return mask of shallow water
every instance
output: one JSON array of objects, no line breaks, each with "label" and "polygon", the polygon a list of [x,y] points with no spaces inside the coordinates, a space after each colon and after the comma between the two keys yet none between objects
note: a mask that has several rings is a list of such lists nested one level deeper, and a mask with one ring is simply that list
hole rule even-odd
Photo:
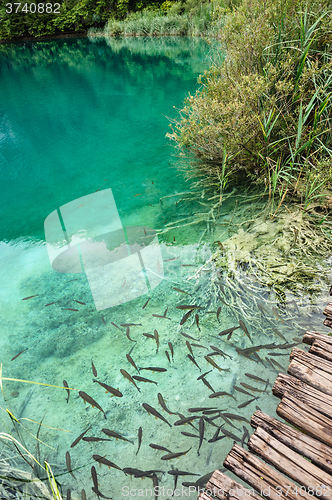
[{"label": "shallow water", "polygon": [[[75,499],[84,487],[89,499],[97,496],[92,491],[91,466],[97,464],[92,455],[104,456],[121,468],[157,469],[160,486],[166,488],[159,497],[170,498],[175,480],[166,473],[174,467],[197,475],[180,477],[178,483],[192,481],[220,467],[233,442],[229,436],[209,444],[219,425],[241,438],[256,405],[273,416],[278,402],[270,393],[278,371],[288,366],[289,349],[259,350],[260,359],[243,357],[235,349],[261,344],[297,343],[306,328],[323,330],[320,309],[327,297],[323,295],[313,306],[307,297],[288,297],[282,308],[273,292],[265,291],[248,272],[219,276],[210,259],[214,240],[226,238],[215,231],[204,244],[198,244],[204,225],[185,227],[157,237],[154,230],[185,216],[192,207],[176,208],[177,193],[188,190],[188,185],[170,164],[176,162],[165,136],[169,126],[166,116],[173,116],[188,91],[195,92],[197,75],[209,66],[209,48],[200,40],[175,39],[94,41],[79,39],[3,46],[0,54],[1,182],[0,309],[1,336],[0,341],[3,376],[62,386],[65,379],[71,389],[68,403],[66,390],[12,381],[3,381],[6,400],[1,399],[3,430],[14,430],[3,410],[7,406],[27,430],[22,431],[28,449],[35,454],[38,424],[25,419],[44,422],[39,432],[41,460],[48,459],[56,475],[66,472],[66,451],[70,451],[75,478],[68,474],[58,476],[64,496],[69,487]],[[100,492],[114,498],[139,496],[150,498],[151,478],[139,479],[102,465],[97,471]],[[182,432],[198,434],[198,417],[192,425],[173,426],[180,417],[163,411],[157,400],[160,392],[170,410],[188,416],[189,407],[214,407],[247,420],[206,420],[204,438],[198,455],[199,438],[186,436]],[[132,441],[85,442],[69,447],[76,437],[91,425],[87,436],[105,437],[102,428],[112,429]],[[124,378],[119,369],[138,375],[125,356],[130,352],[142,376],[157,383],[137,382],[138,388]],[[167,452],[151,449],[151,443],[166,447],[174,453],[188,451],[178,459],[161,460]],[[247,325],[249,336],[238,327],[229,338],[217,334],[239,324],[239,318]],[[192,304],[200,307],[180,326],[185,312],[176,306]],[[111,397],[94,379],[122,391],[123,397]],[[197,377],[207,371],[206,379],[214,391],[230,393],[217,398],[208,398],[213,392]],[[96,400],[103,410],[85,404],[77,391],[83,391]],[[142,404],[153,406],[171,425],[148,414]],[[225,355],[211,355],[218,367],[214,369],[204,357],[218,347]],[[236,201],[236,194],[224,208],[225,224]],[[142,446],[137,455],[137,428],[143,427]],[[174,349],[174,360],[168,361],[165,350],[170,354],[169,341]],[[165,367],[166,373],[141,369],[150,367]],[[143,334],[153,335],[157,329],[160,344]],[[188,341],[198,367],[189,359]],[[266,383],[251,379],[245,373],[261,377]],[[241,383],[255,387],[259,392],[244,388]],[[125,323],[139,324],[126,330]],[[239,392],[236,388],[247,390],[249,395]],[[255,397],[246,407],[237,408]],[[91,359],[98,373],[94,376]],[[174,198],[159,199],[173,193]],[[271,352],[286,355],[272,357]],[[179,493],[183,499],[190,492]]]}]

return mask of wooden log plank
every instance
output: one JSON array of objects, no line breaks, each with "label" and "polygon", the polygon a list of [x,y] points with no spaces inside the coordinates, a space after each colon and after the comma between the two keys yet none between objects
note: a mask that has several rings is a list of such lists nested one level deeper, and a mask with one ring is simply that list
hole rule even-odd
[{"label": "wooden log plank", "polygon": [[[234,444],[232,449],[224,461],[224,466],[230,470],[253,488],[260,494],[272,500],[299,500],[298,495],[293,494],[297,485],[247,451],[236,444]],[[307,492],[303,492],[303,499],[309,500],[313,496],[310,497]],[[284,493],[287,488],[289,494],[285,495]]]},{"label": "wooden log plank", "polygon": [[201,492],[201,493],[198,498],[198,500],[213,500],[213,498],[205,493],[206,492]]},{"label": "wooden log plank", "polygon": [[326,307],[323,312],[324,315],[327,316],[332,316],[332,302],[329,302],[326,306]]},{"label": "wooden log plank", "polygon": [[241,485],[218,470],[216,470],[210,479],[206,486],[207,492],[209,494],[213,494],[217,498],[223,500],[243,500],[249,498],[257,500],[261,500],[261,498],[254,490],[250,490]]},{"label": "wooden log plank", "polygon": [[332,475],[332,448],[309,436],[260,411],[256,411],[251,419],[251,426],[257,429],[259,427],[263,429],[279,441],[298,453],[310,459],[314,464],[328,472]]},{"label": "wooden log plank", "polygon": [[331,362],[332,362],[332,346],[318,340],[315,340],[311,346],[309,350],[309,353],[320,357]]},{"label": "wooden log plank", "polygon": [[296,378],[289,375],[280,373],[277,378],[272,388],[273,394],[281,399],[286,392],[290,395],[291,399],[298,400],[306,404],[310,407],[329,417],[331,415],[332,401],[332,396],[327,395]]},{"label": "wooden log plank", "polygon": [[305,343],[311,345],[315,340],[319,340],[326,343],[330,345],[332,345],[332,338],[328,335],[313,331],[307,330],[309,331],[306,331],[303,337],[303,343]]},{"label": "wooden log plank", "polygon": [[332,447],[332,419],[329,418],[299,401],[290,398],[286,393],[276,410],[278,415],[316,439]]},{"label": "wooden log plank", "polygon": [[323,323],[325,327],[326,326],[330,328],[332,328],[332,318],[330,317],[326,317],[326,318]]},{"label": "wooden log plank", "polygon": [[328,395],[332,395],[332,376],[325,372],[316,368],[311,365],[305,364],[301,362],[297,359],[293,359],[288,368],[287,372],[297,378],[305,382],[316,389]]},{"label": "wooden log plank", "polygon": [[332,363],[324,359],[319,358],[313,354],[306,352],[301,349],[294,347],[290,354],[290,360],[297,359],[301,362],[309,366],[309,365],[313,367],[323,371],[331,375],[331,382],[332,380]]},{"label": "wooden log plank", "polygon": [[329,491],[332,485],[332,477],[326,472],[316,466],[269,434],[259,426],[250,438],[248,442],[248,449],[259,456],[264,460],[269,463],[281,472],[300,484],[305,487],[307,491],[311,487],[315,496],[322,496],[322,490]]}]

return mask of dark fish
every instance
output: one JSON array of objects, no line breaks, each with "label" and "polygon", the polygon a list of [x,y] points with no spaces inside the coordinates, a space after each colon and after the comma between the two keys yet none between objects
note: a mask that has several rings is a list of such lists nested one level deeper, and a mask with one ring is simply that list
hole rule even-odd
[{"label": "dark fish", "polygon": [[99,404],[91,397],[89,395],[82,391],[79,391],[79,396],[86,402],[92,405],[92,407],[96,407],[97,408],[101,411],[103,412],[105,419],[107,419],[106,414]]},{"label": "dark fish", "polygon": [[161,393],[158,393],[157,398],[158,396],[158,401],[161,406],[163,409],[164,410],[171,415],[176,414],[178,413],[176,412],[172,412],[168,409]]},{"label": "dark fish", "polygon": [[190,295],[189,294],[189,293],[179,288],[175,287],[173,287],[174,290],[181,293],[186,294]]},{"label": "dark fish", "polygon": [[25,348],[25,349],[21,351],[12,358],[11,361],[12,361],[14,360],[24,352],[29,349],[27,348]]},{"label": "dark fish", "polygon": [[201,309],[201,307],[196,305],[180,305],[175,307],[178,309],[181,310],[188,310]]},{"label": "dark fish", "polygon": [[194,357],[194,353],[193,352],[190,344],[189,341],[186,341],[186,345],[189,351],[192,356],[193,357]]},{"label": "dark fish", "polygon": [[156,342],[157,346],[156,353],[158,353],[159,345],[159,335],[157,330],[155,328],[154,333],[154,338]]},{"label": "dark fish", "polygon": [[152,444],[149,444],[150,447],[154,449],[162,451],[166,451],[170,453],[173,453],[170,450],[162,446],[151,443]]},{"label": "dark fish", "polygon": [[245,439],[249,439],[250,436],[249,433],[248,429],[244,426],[243,427],[244,433],[241,440],[241,447],[243,447],[245,440]]},{"label": "dark fish", "polygon": [[104,325],[106,325],[106,322],[103,316],[101,316],[102,322],[103,320]]},{"label": "dark fish", "polygon": [[144,472],[139,469],[127,467],[125,468],[122,469],[122,470],[127,476],[127,474],[131,475],[135,475],[140,473],[142,472]]},{"label": "dark fish", "polygon": [[102,431],[103,432],[108,436],[110,437],[114,437],[117,441],[119,439],[124,441],[129,442],[134,445],[134,442],[126,438],[114,431],[108,430],[110,429],[103,428]]},{"label": "dark fish", "polygon": [[200,438],[200,436],[195,434],[190,433],[182,431],[181,434],[188,437]]},{"label": "dark fish", "polygon": [[164,312],[163,316],[166,317],[166,316],[168,309],[168,305],[166,309]]},{"label": "dark fish", "polygon": [[215,433],[212,438],[207,442],[212,443],[213,443],[217,441],[225,438],[226,437],[225,435],[221,436],[219,436],[220,432],[220,427],[218,427]]},{"label": "dark fish", "polygon": [[146,367],[144,368],[140,368],[140,370],[149,370],[155,372],[165,372],[168,370],[164,368],[154,367]]},{"label": "dark fish", "polygon": [[128,325],[126,328],[126,335],[128,339],[129,340],[133,342],[137,342],[136,341],[130,338],[130,328]]},{"label": "dark fish", "polygon": [[274,353],[268,352],[268,355],[271,356],[289,356],[289,354],[287,353]]},{"label": "dark fish", "polygon": [[245,377],[246,376],[250,379],[266,384],[267,381],[255,375],[249,373],[245,373]]},{"label": "dark fish", "polygon": [[142,326],[142,324],[129,323],[125,323],[120,325],[122,327],[127,327],[138,326]]},{"label": "dark fish", "polygon": [[217,352],[222,356],[225,358],[228,357],[231,359],[232,359],[232,357],[223,351],[219,349],[219,348],[212,345],[210,345],[210,348],[214,349]]},{"label": "dark fish", "polygon": [[192,420],[200,418],[201,417],[197,416],[193,415],[194,416],[186,417],[182,418],[174,423],[174,426],[177,426],[186,424],[192,422]]},{"label": "dark fish", "polygon": [[208,356],[204,356],[204,357],[208,363],[212,364],[211,365],[219,370],[219,372],[224,371],[230,371],[230,369],[229,368],[225,369],[221,368],[216,362],[215,364],[215,361]]},{"label": "dark fish", "polygon": [[183,317],[180,322],[180,325],[183,325],[189,318],[193,311],[193,309],[191,310],[189,310]]},{"label": "dark fish", "polygon": [[111,324],[121,331],[122,331],[120,327],[114,323],[112,321]]},{"label": "dark fish", "polygon": [[181,332],[180,333],[181,335],[192,340],[197,341],[200,339],[196,339],[189,335],[185,333]]},{"label": "dark fish", "polygon": [[125,378],[135,386],[139,392],[141,392],[140,388],[137,385],[131,376],[126,370],[122,369],[120,369],[120,371],[124,378]]},{"label": "dark fish", "polygon": [[111,441],[111,440],[106,438],[102,438],[91,436],[87,436],[89,437],[83,437],[82,440],[86,442],[92,442],[107,441]]},{"label": "dark fish", "polygon": [[199,330],[200,332],[201,330],[199,326],[199,315],[197,314],[195,314],[195,319],[196,325]]},{"label": "dark fish", "polygon": [[136,365],[132,358],[129,354],[126,354],[126,357],[128,361],[137,371],[139,374],[139,370]]},{"label": "dark fish", "polygon": [[234,327],[224,330],[217,335],[221,336],[228,335],[228,334],[233,333],[233,331],[241,327],[239,326],[235,326],[237,327]]},{"label": "dark fish", "polygon": [[248,423],[250,423],[246,418],[240,415],[235,414],[231,413],[222,413],[223,416],[232,420],[244,421]]},{"label": "dark fish", "polygon": [[[69,387],[67,381],[65,380],[63,380],[63,386],[67,388]],[[69,401],[70,393],[69,389],[65,389],[67,390],[68,397],[67,398],[67,404]]]},{"label": "dark fish", "polygon": [[279,369],[283,371],[284,371],[284,367],[279,363],[276,360],[272,359],[271,361],[273,365],[274,365]]},{"label": "dark fish", "polygon": [[59,299],[58,301],[52,302],[45,305],[44,307],[48,307],[49,306],[57,303],[60,302]]},{"label": "dark fish", "polygon": [[152,469],[154,470],[141,471],[134,475],[135,478],[152,477],[153,474],[158,472],[163,473],[165,472],[160,470],[156,470]]},{"label": "dark fish", "polygon": [[202,416],[199,421],[199,446],[197,452],[198,456],[199,455],[199,451],[201,447],[204,437],[204,419]]},{"label": "dark fish", "polygon": [[222,428],[220,428],[220,431],[227,437],[228,437],[233,440],[237,442],[241,442],[241,438],[240,438],[229,431],[226,430]]},{"label": "dark fish", "polygon": [[82,489],[81,494],[81,500],[86,500],[86,493],[84,489]]},{"label": "dark fish", "polygon": [[166,319],[170,320],[172,319],[168,317],[163,315],[156,314],[152,314],[153,317]]},{"label": "dark fish", "polygon": [[247,328],[245,324],[242,320],[239,320],[239,323],[240,327],[244,332],[247,336],[252,343],[252,340]]},{"label": "dark fish", "polygon": [[201,379],[204,384],[207,387],[214,393],[215,392],[214,390],[208,381],[203,377],[202,379]]},{"label": "dark fish", "polygon": [[142,334],[148,338],[152,338],[151,339],[155,340],[155,339],[154,335],[148,333],[144,333]]},{"label": "dark fish", "polygon": [[170,364],[171,362],[171,360],[169,354],[167,350],[165,350],[165,354],[169,362]]},{"label": "dark fish", "polygon": [[272,328],[273,332],[278,336],[285,342],[287,342],[287,340],[282,333],[277,330],[278,329]]},{"label": "dark fish", "polygon": [[103,457],[99,455],[93,455],[92,458],[96,461],[101,464],[103,464],[109,467],[109,468],[113,468],[112,467],[122,471],[122,469],[115,464],[110,461],[104,457]]},{"label": "dark fish", "polygon": [[235,399],[234,396],[227,392],[221,391],[217,392],[212,393],[214,394],[209,395],[209,398],[221,397],[226,395],[231,397]]},{"label": "dark fish", "polygon": [[133,376],[134,379],[141,382],[154,383],[156,386],[157,384],[157,382],[150,380],[140,376]]},{"label": "dark fish", "polygon": [[174,257],[166,259],[163,259],[164,262],[169,262],[170,261],[177,260],[180,256],[176,257]]},{"label": "dark fish", "polygon": [[241,385],[247,389],[255,392],[265,392],[264,390],[258,389],[245,383],[241,382]]},{"label": "dark fish", "polygon": [[176,458],[177,458],[184,455],[190,451],[191,450],[191,446],[187,451],[183,452],[173,453],[168,454],[161,457],[161,460],[170,460]]},{"label": "dark fish", "polygon": [[159,412],[149,405],[145,403],[142,404],[142,405],[145,410],[150,414],[151,414],[157,418],[161,419],[163,421],[169,425],[171,428],[171,425]]},{"label": "dark fish", "polygon": [[[98,498],[100,497],[106,499],[113,500],[113,497],[108,497],[102,494],[99,489],[98,489],[94,487],[91,488],[94,493],[98,496]],[[98,189],[97,191],[99,191]]]},{"label": "dark fish", "polygon": [[206,349],[208,348],[202,345],[198,344],[196,344],[192,343],[191,345],[195,347],[200,348]]},{"label": "dark fish", "polygon": [[94,485],[94,487],[97,491],[98,489],[98,482],[96,470],[94,466],[92,466],[91,469],[91,474]]},{"label": "dark fish", "polygon": [[62,310],[74,311],[77,312],[78,310],[79,309],[69,308],[63,308]]},{"label": "dark fish", "polygon": [[213,371],[212,370],[212,369],[202,374],[198,377],[197,376],[197,380],[199,380],[203,378],[208,374]]},{"label": "dark fish", "polygon": [[79,444],[78,443],[88,431],[89,429],[90,431],[91,426],[89,426],[85,431],[78,436],[71,445],[71,448],[75,446],[77,445],[75,444]]},{"label": "dark fish", "polygon": [[168,471],[168,474],[173,475],[177,475],[181,476],[188,475],[192,475],[199,476],[199,474],[183,471],[181,471],[177,469],[173,469],[173,470]]},{"label": "dark fish", "polygon": [[138,432],[138,448],[136,454],[137,455],[140,449],[142,440],[142,427],[139,427]]},{"label": "dark fish", "polygon": [[171,353],[172,359],[173,362],[174,360],[174,351],[173,346],[171,342],[168,342],[168,345]]},{"label": "dark fish", "polygon": [[73,473],[72,471],[71,460],[70,454],[68,450],[66,453],[66,464],[68,472],[76,479],[76,478]]},{"label": "dark fish", "polygon": [[219,306],[217,310],[217,314],[216,312],[217,316],[217,320],[219,321],[219,317],[221,312],[221,307]]},{"label": "dark fish", "polygon": [[[159,485],[158,478],[156,474],[153,474],[152,478],[153,482],[153,489],[155,493],[155,500],[158,500],[159,490]],[[175,241],[175,238],[174,239]]]},{"label": "dark fish", "polygon": [[86,305],[86,303],[81,301],[75,300],[74,301],[82,305]]},{"label": "dark fish", "polygon": [[100,382],[96,380],[93,380],[93,382],[96,382],[108,392],[112,394],[117,397],[123,397],[123,394],[118,390],[104,383]]},{"label": "dark fish", "polygon": [[91,359],[92,370],[94,377],[97,377],[97,371],[94,364],[92,360]]},{"label": "dark fish", "polygon": [[203,412],[207,410],[214,410],[217,408],[215,407],[196,407],[194,408],[190,408],[189,407],[188,412],[193,413],[199,412]]},{"label": "dark fish", "polygon": [[195,365],[201,372],[201,369],[195,360],[194,357],[189,354],[187,355],[190,360],[191,360],[194,365],[195,363]]},{"label": "dark fish", "polygon": [[39,295],[40,294],[36,294],[36,295],[26,297],[21,300],[26,300],[30,299]]},{"label": "dark fish", "polygon": [[148,304],[148,302],[149,302],[151,298],[147,298],[149,299],[147,300],[142,308],[143,309],[145,309]]},{"label": "dark fish", "polygon": [[234,332],[230,332],[227,337],[227,341],[229,341],[230,340],[233,333]]},{"label": "dark fish", "polygon": [[246,407],[248,405],[254,401],[257,400],[257,397],[255,397],[243,403],[238,406],[239,409],[242,408]]},{"label": "dark fish", "polygon": [[66,500],[71,500],[71,490],[69,489],[67,489],[66,498]]}]

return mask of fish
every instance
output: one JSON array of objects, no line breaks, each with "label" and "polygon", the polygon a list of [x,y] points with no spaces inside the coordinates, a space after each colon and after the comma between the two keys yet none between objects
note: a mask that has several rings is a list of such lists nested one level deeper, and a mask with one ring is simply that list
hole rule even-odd
[{"label": "fish", "polygon": [[174,351],[173,346],[171,342],[168,342],[168,345],[171,353],[172,359],[173,362],[174,360]]},{"label": "fish", "polygon": [[99,404],[91,397],[89,395],[82,391],[79,391],[79,396],[86,402],[92,405],[92,407],[95,407],[99,409],[104,415],[105,419],[107,419],[106,414]]},{"label": "fish", "polygon": [[171,362],[171,360],[169,354],[167,350],[165,350],[165,354],[169,362],[170,364]]},{"label": "fish", "polygon": [[179,457],[184,455],[190,451],[191,450],[191,446],[187,451],[183,452],[173,453],[168,454],[161,457],[161,460],[170,460],[175,458],[179,458]]},{"label": "fish", "polygon": [[98,489],[98,482],[96,470],[94,466],[92,466],[91,469],[91,474],[95,489],[99,490]]},{"label": "fish", "polygon": [[74,301],[82,305],[86,305],[86,303],[81,301],[77,300],[74,299]]},{"label": "fish", "polygon": [[227,341],[229,341],[231,337],[233,332],[230,332],[227,337]]},{"label": "fish", "polygon": [[142,309],[145,309],[149,302],[151,298],[152,297],[148,298],[148,299],[143,306]]},{"label": "fish", "polygon": [[196,339],[189,335],[185,333],[181,332],[180,333],[181,335],[185,337],[195,341],[199,341],[199,339]]},{"label": "fish", "polygon": [[163,315],[156,314],[152,314],[153,317],[166,319],[170,320],[172,319],[168,317]]},{"label": "fish", "polygon": [[111,441],[110,439],[97,437],[89,436],[85,437],[83,437],[82,440],[86,442],[92,442],[107,441]]},{"label": "fish", "polygon": [[[63,386],[67,388],[69,387],[67,381],[65,380],[63,380]],[[67,404],[69,401],[70,393],[69,389],[65,389],[67,390],[68,397],[67,398]]]},{"label": "fish", "polygon": [[199,344],[193,344],[195,343],[191,344],[193,346],[199,348],[206,349],[208,348],[204,346]]},{"label": "fish", "polygon": [[249,439],[250,435],[248,430],[244,425],[243,427],[244,433],[241,440],[241,447],[243,447],[245,440],[245,439]]},{"label": "fish", "polygon": [[139,473],[144,472],[139,469],[127,467],[125,468],[122,469],[122,470],[127,476],[127,474],[131,475],[135,475]]},{"label": "fish", "polygon": [[140,382],[153,383],[156,385],[158,385],[157,382],[150,380],[140,376],[133,376],[134,379]]},{"label": "fish", "polygon": [[181,310],[188,310],[201,309],[201,306],[193,305],[180,305],[175,307],[178,309]]},{"label": "fish", "polygon": [[154,335],[148,333],[144,333],[142,334],[148,338],[152,338],[151,339],[155,340],[155,339]]},{"label": "fish", "polygon": [[167,306],[164,312],[163,316],[166,317],[168,309],[168,306]]},{"label": "fish", "polygon": [[199,446],[197,452],[198,457],[199,455],[199,451],[201,447],[204,437],[204,429],[205,431],[204,423],[204,419],[202,416],[199,421]]},{"label": "fish", "polygon": [[237,406],[239,407],[236,408],[243,408],[250,404],[251,403],[255,400],[257,400],[257,397],[255,397],[251,399]]},{"label": "fish", "polygon": [[194,416],[186,417],[181,416],[181,419],[175,422],[174,425],[175,426],[183,425],[188,423],[192,422],[192,420],[200,418],[201,417],[197,416],[193,415]]},{"label": "fish", "polygon": [[245,373],[245,377],[246,376],[251,379],[266,384],[267,381],[255,375],[249,373]]},{"label": "fish", "polygon": [[203,412],[209,410],[214,410],[217,408],[215,407],[196,407],[194,408],[190,408],[189,407],[188,412],[194,413],[199,412]]},{"label": "fish", "polygon": [[267,354],[270,356],[289,356],[289,354],[287,353],[276,353],[268,352]]},{"label": "fish", "polygon": [[150,414],[151,414],[157,418],[161,419],[163,421],[169,425],[171,428],[172,426],[159,412],[149,405],[145,403],[142,404],[142,405],[145,410]]},{"label": "fish", "polygon": [[156,470],[152,469],[154,470],[141,471],[134,475],[135,478],[152,477],[152,473],[153,474],[157,472],[164,473],[164,471],[160,470]]},{"label": "fish", "polygon": [[169,259],[163,259],[164,262],[167,262],[176,260],[181,256],[176,256],[178,257],[167,258]]},{"label": "fish", "polygon": [[217,314],[217,319],[219,322],[219,318],[221,311],[221,307],[219,306],[217,310],[216,316]]},{"label": "fish", "polygon": [[106,384],[94,379],[94,380],[92,381],[97,383],[107,391],[105,392],[108,392],[117,397],[123,397],[123,394],[118,390]]},{"label": "fish", "polygon": [[96,376],[97,378],[97,371],[93,362],[91,358],[92,371],[95,378]]},{"label": "fish", "polygon": [[189,318],[193,311],[193,309],[191,310],[189,310],[183,317],[180,322],[180,325],[183,325]]},{"label": "fish", "polygon": [[142,427],[139,427],[138,432],[138,448],[136,454],[137,455],[140,449],[142,441]]},{"label": "fish", "polygon": [[128,325],[126,328],[126,335],[128,339],[129,340],[133,342],[136,342],[136,340],[131,339],[130,336],[130,328]]},{"label": "fish", "polygon": [[195,319],[196,325],[199,330],[200,332],[201,330],[199,326],[199,315],[197,314],[195,314]]},{"label": "fish", "polygon": [[273,332],[283,340],[283,341],[287,342],[287,340],[282,333],[277,330],[278,329],[272,328]]},{"label": "fish", "polygon": [[58,301],[52,302],[45,305],[44,307],[48,307],[49,306],[57,303],[60,302],[59,299]]},{"label": "fish", "polygon": [[272,359],[271,361],[273,365],[274,365],[279,369],[283,371],[284,371],[284,367],[279,363],[276,360]]},{"label": "fish", "polygon": [[208,381],[203,377],[202,379],[201,379],[204,384],[205,385],[214,393],[215,391],[214,390]]},{"label": "fish", "polygon": [[195,434],[190,433],[182,431],[181,434],[188,437],[200,438],[200,436]]},{"label": "fish", "polygon": [[[98,498],[100,497],[106,499],[113,500],[113,497],[108,497],[102,494],[99,489],[97,489],[94,487],[91,488],[94,493],[98,496]],[[97,191],[99,191],[98,189]]]},{"label": "fish", "polygon": [[138,326],[142,326],[142,324],[129,323],[125,323],[120,325],[122,327],[129,327]]},{"label": "fish", "polygon": [[255,392],[265,392],[264,390],[258,389],[245,383],[241,382],[241,385],[247,389],[252,391]]},{"label": "fish", "polygon": [[241,438],[240,438],[229,431],[225,430],[227,429],[220,428],[220,431],[227,437],[228,437],[233,440],[237,442],[241,442]]},{"label": "fish", "polygon": [[36,295],[29,296],[22,299],[23,300],[28,300],[39,295],[40,294],[36,294]]},{"label": "fish", "polygon": [[130,443],[134,445],[134,442],[124,437],[118,433],[114,431],[108,430],[110,429],[103,428],[102,431],[103,432],[108,436],[110,437],[114,437],[117,441],[119,439]]},{"label": "fish", "polygon": [[63,308],[62,310],[74,311],[77,312],[78,310],[79,309],[71,308]]},{"label": "fish", "polygon": [[194,357],[194,353],[193,352],[190,344],[189,341],[186,341],[186,345],[189,351],[192,356],[193,357]]},{"label": "fish", "polygon": [[158,353],[159,345],[159,335],[157,330],[155,328],[154,333],[154,338],[156,342],[157,346],[156,353]]},{"label": "fish", "polygon": [[225,435],[221,436],[219,436],[220,431],[220,427],[218,427],[215,433],[211,439],[207,441],[210,443],[213,443],[217,441],[225,438],[226,437]]},{"label": "fish", "polygon": [[216,362],[215,364],[215,361],[208,356],[204,356],[204,357],[208,363],[212,364],[211,365],[219,370],[219,372],[224,371],[230,371],[230,369],[229,368],[225,369],[221,368]]},{"label": "fish", "polygon": [[136,365],[134,361],[130,355],[128,354],[126,354],[126,357],[128,361],[137,371],[139,374],[139,370]]},{"label": "fish", "polygon": [[169,449],[159,445],[151,443],[151,444],[148,445],[153,449],[159,450],[162,451],[166,451],[170,453],[172,453]]},{"label": "fish", "polygon": [[86,493],[84,489],[82,489],[81,492],[81,500],[86,500]]},{"label": "fish", "polygon": [[122,469],[118,466],[104,457],[103,457],[99,455],[93,455],[92,458],[100,464],[103,464],[109,467],[110,468],[114,468],[119,470],[122,471]]},{"label": "fish", "polygon": [[173,470],[168,471],[168,474],[173,475],[177,475],[181,476],[188,475],[192,475],[199,476],[200,474],[193,473],[185,471],[181,471],[177,469],[173,469]]},{"label": "fish", "polygon": [[221,350],[219,348],[212,345],[210,345],[210,348],[215,349],[213,350],[219,353],[219,354],[225,358],[228,357],[231,359],[233,358],[228,354]]},{"label": "fish", "polygon": [[140,388],[137,385],[134,380],[131,376],[126,370],[122,369],[120,369],[120,371],[124,378],[125,378],[135,386],[139,392],[141,392]]},{"label": "fish", "polygon": [[66,453],[66,464],[68,472],[76,479],[76,478],[72,471],[71,460],[70,454],[68,450]]},{"label": "fish", "polygon": [[106,325],[106,322],[103,316],[101,316],[102,322],[103,320],[104,325]]},{"label": "fish", "polygon": [[201,372],[201,369],[195,360],[194,357],[189,354],[187,355],[190,360],[191,360],[194,365],[195,363],[195,365]]},{"label": "fish", "polygon": [[120,327],[113,322],[111,322],[111,324],[121,331],[122,331]]},{"label": "fish", "polygon": [[[189,293],[181,289],[176,287],[171,287],[176,291],[184,294],[188,294],[189,296]],[[183,265],[182,266],[183,268]]]},{"label": "fish", "polygon": [[28,348],[25,348],[25,349],[21,351],[12,358],[11,361],[12,361],[14,360],[24,352],[28,350]]},{"label": "fish", "polygon": [[221,391],[217,392],[215,392],[209,395],[209,398],[221,397],[226,395],[231,397],[235,399],[233,395],[227,392]]},{"label": "fish", "polygon": [[158,393],[157,398],[158,396],[158,401],[161,406],[163,409],[164,410],[171,415],[175,414],[176,416],[177,412],[172,412],[168,409],[161,393]]},{"label": "fish", "polygon": [[228,335],[229,334],[234,332],[232,331],[236,331],[235,330],[240,328],[240,326],[236,326],[236,327],[229,328],[217,334],[220,336]]},{"label": "fish", "polygon": [[91,424],[87,429],[78,436],[79,437],[75,439],[71,445],[71,448],[75,446],[76,446],[76,445],[91,428]]},{"label": "fish", "polygon": [[149,370],[155,372],[166,372],[167,370],[168,369],[157,367],[142,367],[144,368],[140,368],[140,370]]},{"label": "fish", "polygon": [[244,332],[247,336],[252,343],[252,340],[247,328],[245,324],[242,320],[239,320],[239,323],[240,327]]},{"label": "fish", "polygon": [[[159,492],[159,485],[158,478],[156,474],[153,474],[152,478],[153,482],[153,488],[155,495],[155,500],[158,500]],[[175,241],[175,238],[174,239]]]},{"label": "fish", "polygon": [[197,380],[199,380],[203,378],[208,374],[212,372],[212,369],[202,374],[198,377],[197,376]]}]

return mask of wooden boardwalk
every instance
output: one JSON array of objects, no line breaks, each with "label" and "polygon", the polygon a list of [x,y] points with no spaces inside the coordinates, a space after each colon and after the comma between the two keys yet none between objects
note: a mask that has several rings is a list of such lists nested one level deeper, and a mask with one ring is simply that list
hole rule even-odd
[{"label": "wooden boardwalk", "polygon": [[[199,500],[240,500],[251,497],[258,500],[262,497],[273,500],[297,500],[315,497],[332,500],[332,337],[317,332],[307,331],[303,338],[303,342],[311,346],[308,353],[296,347],[291,352],[288,374],[279,374],[272,389],[274,395],[281,399],[276,411],[279,416],[290,424],[289,425],[260,411],[256,411],[251,419],[251,425],[255,430],[247,443],[248,451],[235,443],[224,461],[224,466],[245,482],[249,487],[244,487],[218,470],[214,472],[206,486],[205,491],[200,494]],[[332,328],[332,301],[324,311],[326,317],[324,324]]]}]

